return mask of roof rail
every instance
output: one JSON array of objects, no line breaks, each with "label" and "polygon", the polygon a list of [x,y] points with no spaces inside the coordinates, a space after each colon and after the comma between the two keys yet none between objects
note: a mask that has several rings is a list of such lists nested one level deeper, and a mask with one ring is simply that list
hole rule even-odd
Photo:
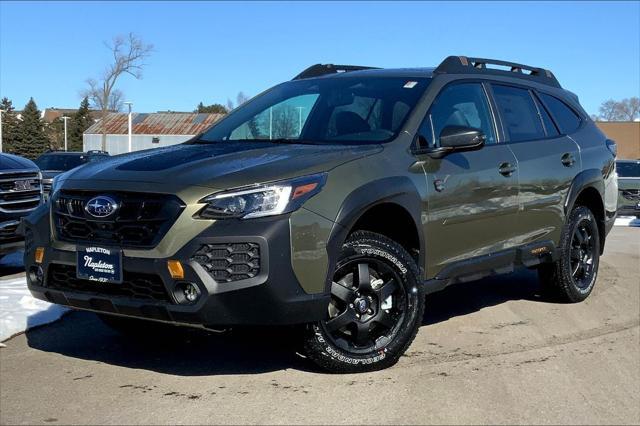
[{"label": "roof rail", "polygon": [[352,71],[372,69],[380,69],[375,67],[348,65],[322,64],[316,64],[309,67],[293,78],[295,80],[316,77],[329,74],[333,74]]},{"label": "roof rail", "polygon": [[[472,73],[499,75],[508,75],[514,77],[521,78],[556,87],[561,88],[561,85],[551,71],[544,69],[516,63],[498,60],[460,56],[448,56],[434,71],[434,73],[449,74],[474,74]],[[486,65],[492,65],[507,68],[505,69],[490,67]]]}]

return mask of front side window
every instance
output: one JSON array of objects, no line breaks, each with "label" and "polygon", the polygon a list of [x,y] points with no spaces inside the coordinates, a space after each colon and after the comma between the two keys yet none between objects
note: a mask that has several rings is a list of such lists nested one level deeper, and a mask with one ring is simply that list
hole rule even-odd
[{"label": "front side window", "polygon": [[580,117],[569,107],[562,101],[553,96],[542,93],[539,95],[548,108],[558,124],[562,133],[565,134],[569,134],[575,132],[579,127],[581,123]]},{"label": "front side window", "polygon": [[[489,105],[482,85],[478,83],[462,83],[445,87],[435,100],[426,117],[421,128],[421,134],[429,140],[431,145],[439,146],[438,137],[446,126],[459,126],[470,127],[482,130],[486,137],[486,143],[491,144],[496,142],[494,127]],[[431,136],[426,132],[432,132]]]},{"label": "front side window", "polygon": [[430,82],[430,78],[372,77],[345,76],[330,78],[321,78],[298,80],[281,84],[244,104],[191,143],[212,143],[230,141],[262,141],[329,144],[361,144],[385,142],[395,138]]},{"label": "front side window", "polygon": [[504,128],[511,142],[525,141],[529,140],[542,139],[546,137],[542,122],[538,114],[538,111],[529,90],[515,87],[499,85],[493,85],[493,91],[496,103],[502,119]]}]

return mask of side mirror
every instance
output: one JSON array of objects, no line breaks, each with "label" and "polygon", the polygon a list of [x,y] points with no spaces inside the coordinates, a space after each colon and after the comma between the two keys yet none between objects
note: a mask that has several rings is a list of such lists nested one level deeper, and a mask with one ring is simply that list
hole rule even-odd
[{"label": "side mirror", "polygon": [[423,153],[428,155],[433,158],[439,159],[453,152],[464,151],[468,151],[480,149],[484,145],[486,138],[485,134],[479,129],[463,126],[446,126],[441,132],[439,136],[440,146],[419,150]]}]

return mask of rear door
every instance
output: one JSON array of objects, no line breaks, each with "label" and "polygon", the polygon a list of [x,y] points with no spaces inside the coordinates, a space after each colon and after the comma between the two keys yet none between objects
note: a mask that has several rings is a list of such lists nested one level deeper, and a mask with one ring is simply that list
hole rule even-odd
[{"label": "rear door", "polygon": [[516,215],[518,211],[518,176],[515,157],[507,145],[498,143],[493,111],[488,100],[485,86],[479,82],[458,82],[444,87],[432,105],[421,126],[420,134],[426,137],[431,145],[438,146],[438,136],[444,127],[450,125],[466,126],[481,129],[487,137],[485,146],[478,150],[452,153],[441,159],[425,158],[423,166],[427,176],[428,206],[428,217],[426,221],[425,234],[430,243],[426,254],[428,274],[432,277],[448,264],[498,251],[514,245]]},{"label": "rear door", "polygon": [[501,125],[508,145],[517,158],[520,182],[519,203],[520,212],[517,223],[520,244],[525,244],[530,242],[551,240],[557,243],[564,223],[564,212],[563,205],[573,179],[580,172],[580,155],[578,145],[564,133],[551,116],[547,106],[540,99],[536,93],[529,88],[492,83],[492,93],[499,113]]}]

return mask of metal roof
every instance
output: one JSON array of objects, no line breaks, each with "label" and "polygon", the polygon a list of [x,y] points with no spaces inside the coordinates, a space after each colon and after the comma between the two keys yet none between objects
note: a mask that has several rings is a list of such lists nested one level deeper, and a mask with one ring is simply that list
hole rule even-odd
[{"label": "metal roof", "polygon": [[[195,135],[204,131],[224,116],[224,114],[204,113],[132,113],[132,134],[138,134],[161,135]],[[107,134],[128,134],[128,114],[124,113],[111,113],[107,115],[106,122]],[[84,134],[102,134],[102,125],[100,120],[87,129]]]}]

